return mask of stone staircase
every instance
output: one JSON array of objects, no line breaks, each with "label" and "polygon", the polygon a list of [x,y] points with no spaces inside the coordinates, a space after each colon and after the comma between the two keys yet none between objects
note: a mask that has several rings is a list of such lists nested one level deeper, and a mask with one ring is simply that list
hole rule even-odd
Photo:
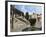
[{"label": "stone staircase", "polygon": [[28,27],[30,27],[30,25],[29,21],[24,18],[16,17],[15,16],[13,23],[13,29],[10,30],[13,32],[19,32]]}]

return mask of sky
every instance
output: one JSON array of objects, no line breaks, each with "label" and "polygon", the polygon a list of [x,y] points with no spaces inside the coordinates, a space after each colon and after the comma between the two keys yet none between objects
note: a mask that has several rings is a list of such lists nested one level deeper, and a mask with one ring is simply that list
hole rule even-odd
[{"label": "sky", "polygon": [[31,5],[15,5],[15,8],[23,12],[24,12],[24,15],[27,11],[29,14],[35,13],[39,13],[37,14],[42,13],[42,7],[41,6]]}]

